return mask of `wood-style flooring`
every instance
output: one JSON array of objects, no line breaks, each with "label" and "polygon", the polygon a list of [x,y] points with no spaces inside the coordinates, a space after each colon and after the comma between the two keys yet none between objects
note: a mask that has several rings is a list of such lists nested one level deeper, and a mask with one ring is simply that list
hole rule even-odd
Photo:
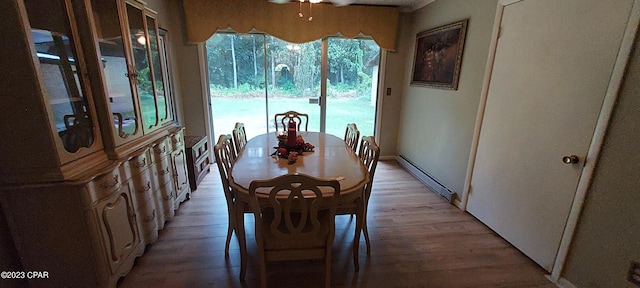
[{"label": "wood-style flooring", "polygon": [[[354,221],[348,216],[338,216],[336,220],[336,234],[333,253],[332,287],[555,287],[545,276],[546,272],[508,243],[472,216],[448,203],[408,173],[394,161],[380,161],[377,168],[369,208],[368,224],[371,241],[371,254],[367,255],[363,236],[360,242],[360,272],[354,272],[351,253],[353,238]],[[192,194],[191,199],[183,203],[173,219],[167,222],[164,229],[160,231],[158,241],[148,247],[146,253],[137,259],[135,266],[119,283],[120,287],[259,287],[259,273],[255,240],[253,233],[253,216],[245,214],[249,255],[247,275],[244,284],[238,280],[240,259],[237,241],[234,234],[229,258],[225,258],[224,249],[227,226],[226,205],[217,169],[214,164],[210,173]],[[268,287],[323,287],[323,261],[295,261],[291,262],[267,262]]]}]

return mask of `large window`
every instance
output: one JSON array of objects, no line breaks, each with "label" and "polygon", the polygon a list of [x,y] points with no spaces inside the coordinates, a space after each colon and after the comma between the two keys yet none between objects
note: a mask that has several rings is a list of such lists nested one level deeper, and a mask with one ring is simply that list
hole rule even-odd
[{"label": "large window", "polygon": [[[286,42],[271,36],[262,34],[249,34],[217,33],[207,41],[207,55],[214,135],[228,134],[236,122],[244,122],[248,137],[275,131],[273,116],[277,113],[293,110],[310,115],[309,131],[323,131],[342,137],[347,123],[356,123],[362,135],[374,135],[377,88],[377,78],[380,48],[371,39],[348,39],[336,37],[299,44]],[[323,64],[328,68],[323,76]],[[323,96],[322,85],[326,85],[326,89]]]}]

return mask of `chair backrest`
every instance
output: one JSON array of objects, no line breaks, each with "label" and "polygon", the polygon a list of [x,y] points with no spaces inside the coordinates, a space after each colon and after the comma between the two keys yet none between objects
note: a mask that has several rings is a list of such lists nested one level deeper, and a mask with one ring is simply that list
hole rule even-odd
[{"label": "chair backrest", "polygon": [[[283,131],[287,131],[287,126],[290,119],[295,121],[297,124],[297,131],[308,131],[308,126],[309,118],[308,114],[300,113],[293,111],[288,111],[284,113],[279,113],[275,114],[274,120],[274,124],[276,129],[276,132],[279,131],[279,127],[283,128]],[[304,124],[304,130],[301,129],[303,122]]]},{"label": "chair backrest", "polygon": [[220,135],[216,144],[214,147],[214,152],[217,165],[222,183],[223,188],[227,202],[231,201],[228,205],[233,203],[234,196],[233,191],[229,183],[229,179],[234,159],[233,152],[234,149],[232,145],[231,139],[232,139],[231,135],[227,134],[225,135]]},{"label": "chair backrest", "polygon": [[365,192],[366,198],[364,199],[369,199],[371,191],[374,176],[377,165],[379,159],[380,151],[379,146],[377,145],[373,136],[363,136],[360,145],[358,155],[360,159],[367,168],[369,173],[369,177],[370,181],[366,184],[365,188]]},{"label": "chair backrest", "polygon": [[358,126],[354,123],[349,123],[351,124],[347,124],[344,137],[344,140],[349,147],[355,152],[357,152],[358,141],[360,136],[360,132],[357,127]]},{"label": "chair backrest", "polygon": [[[327,233],[327,229],[322,229],[322,224],[319,220],[319,212],[328,210],[330,223],[328,239],[332,242],[334,230],[335,212],[339,201],[340,185],[337,180],[323,180],[301,174],[290,174],[281,176],[268,180],[255,180],[251,182],[249,189],[249,197],[256,219],[267,219],[271,223],[265,223],[256,220],[256,239],[261,242],[262,230],[269,229],[268,233],[281,240],[283,245],[289,241],[295,241],[295,243],[303,243],[307,238],[312,242],[317,242],[323,233]],[[267,199],[266,203],[259,204],[259,197],[263,200]],[[256,193],[259,188],[262,193]]]},{"label": "chair backrest", "polygon": [[235,149],[235,154],[238,155],[243,150],[247,143],[247,140],[245,128],[243,123],[237,122],[232,132],[234,145]]}]

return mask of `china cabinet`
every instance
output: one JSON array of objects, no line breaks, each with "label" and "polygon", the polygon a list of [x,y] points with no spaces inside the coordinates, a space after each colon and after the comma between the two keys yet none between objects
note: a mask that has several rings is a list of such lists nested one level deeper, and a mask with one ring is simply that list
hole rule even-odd
[{"label": "china cabinet", "polygon": [[137,257],[144,253],[145,246],[157,240],[159,231],[173,217],[181,202],[189,198],[191,191],[188,180],[184,142],[184,129],[176,121],[166,59],[169,55],[164,42],[167,30],[159,30],[157,14],[142,1],[115,0],[9,0],[0,2],[3,20],[0,26],[7,40],[0,42],[4,59],[0,63],[0,94],[5,101],[0,107],[2,144],[0,150],[0,203],[18,259],[24,271],[49,271],[50,279],[28,279],[29,285],[36,287],[115,287],[118,279],[128,273]]}]

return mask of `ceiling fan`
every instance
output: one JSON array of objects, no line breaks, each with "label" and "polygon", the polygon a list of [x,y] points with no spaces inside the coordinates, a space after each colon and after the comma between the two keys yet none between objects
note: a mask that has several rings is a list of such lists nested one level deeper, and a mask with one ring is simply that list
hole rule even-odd
[{"label": "ceiling fan", "polygon": [[[279,4],[283,4],[288,3],[293,1],[296,2],[307,2],[307,1],[311,3],[319,3],[323,1],[324,0],[268,0],[269,2]],[[330,3],[332,3],[336,6],[346,6],[356,2],[354,1],[356,0],[331,0]]]}]

